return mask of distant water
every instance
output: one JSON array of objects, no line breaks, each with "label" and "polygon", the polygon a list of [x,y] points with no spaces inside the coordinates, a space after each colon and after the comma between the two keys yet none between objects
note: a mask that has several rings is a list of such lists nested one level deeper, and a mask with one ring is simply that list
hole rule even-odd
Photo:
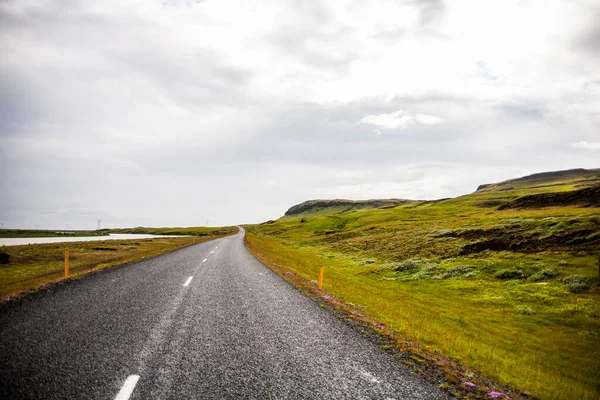
[{"label": "distant water", "polygon": [[49,243],[74,242],[91,241],[117,240],[136,239],[145,239],[167,237],[182,237],[182,235],[161,235],[139,234],[109,234],[109,236],[92,236],[88,237],[84,236],[76,237],[51,237],[29,238],[0,238],[0,246],[7,246],[28,244]]}]

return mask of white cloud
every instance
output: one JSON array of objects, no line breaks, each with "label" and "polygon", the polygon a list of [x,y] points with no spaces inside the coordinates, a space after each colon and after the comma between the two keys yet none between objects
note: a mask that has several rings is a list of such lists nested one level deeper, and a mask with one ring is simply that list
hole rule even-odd
[{"label": "white cloud", "polygon": [[[444,121],[440,118],[435,116],[419,113],[415,115],[403,110],[398,110],[398,111],[391,113],[375,115],[370,115],[363,118],[358,122],[373,125],[383,129],[391,129],[406,128],[417,123],[419,124],[430,125],[439,124]],[[381,130],[377,129],[374,131],[379,135],[381,134]]]},{"label": "white cloud", "polygon": [[443,121],[442,119],[438,117],[425,114],[417,114],[415,117],[416,121],[422,124],[429,125],[434,125],[442,123]]},{"label": "white cloud", "polygon": [[573,144],[572,147],[576,149],[582,149],[594,151],[600,151],[600,142],[595,142],[581,141]]},{"label": "white cloud", "polygon": [[371,124],[376,126],[380,128],[389,129],[402,128],[406,127],[414,122],[413,118],[402,110],[400,110],[395,112],[387,114],[371,115],[363,118],[358,122],[364,123]]}]

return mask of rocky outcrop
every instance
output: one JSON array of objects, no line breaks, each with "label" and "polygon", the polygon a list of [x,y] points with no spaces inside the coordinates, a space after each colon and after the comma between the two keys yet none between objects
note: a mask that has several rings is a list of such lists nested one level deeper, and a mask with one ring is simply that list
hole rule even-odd
[{"label": "rocky outcrop", "polygon": [[547,193],[525,196],[519,198],[499,207],[498,210],[511,209],[530,209],[550,207],[581,206],[579,207],[600,207],[600,186],[565,192]]}]

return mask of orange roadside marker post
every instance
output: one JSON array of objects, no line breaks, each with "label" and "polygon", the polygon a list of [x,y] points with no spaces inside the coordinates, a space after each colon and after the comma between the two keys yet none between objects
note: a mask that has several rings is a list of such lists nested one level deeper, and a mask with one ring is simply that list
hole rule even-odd
[{"label": "orange roadside marker post", "polygon": [[324,268],[323,265],[320,269],[319,274],[318,285],[318,289],[321,290],[323,286],[323,278]]},{"label": "orange roadside marker post", "polygon": [[69,276],[69,252],[67,251],[65,251],[64,265],[65,270],[64,275],[66,280]]}]

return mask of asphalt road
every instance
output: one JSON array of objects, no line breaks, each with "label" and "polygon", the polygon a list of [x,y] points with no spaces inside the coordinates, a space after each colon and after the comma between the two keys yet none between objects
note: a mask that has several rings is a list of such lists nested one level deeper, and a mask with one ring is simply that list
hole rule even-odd
[{"label": "asphalt road", "polygon": [[426,382],[377,346],[362,337],[345,323],[303,295],[259,262],[244,248],[242,232],[237,235],[189,247],[155,258],[90,276],[67,284],[50,293],[35,295],[22,302],[0,308],[0,399],[220,399],[243,398],[268,399],[439,399],[447,398],[441,391]]}]

